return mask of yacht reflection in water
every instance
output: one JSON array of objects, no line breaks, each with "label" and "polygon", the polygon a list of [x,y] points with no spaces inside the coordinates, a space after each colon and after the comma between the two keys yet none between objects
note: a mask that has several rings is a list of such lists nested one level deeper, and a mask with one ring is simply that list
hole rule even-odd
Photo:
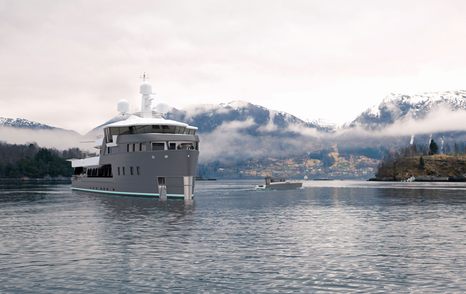
[{"label": "yacht reflection in water", "polygon": [[156,219],[161,220],[168,217],[169,218],[181,219],[193,213],[195,208],[195,203],[192,199],[186,200],[161,201],[153,201],[153,199],[149,197],[127,197],[108,195],[99,195],[92,193],[80,192],[88,197],[92,201],[96,202],[96,206],[103,208],[111,219],[123,219],[127,220],[145,218]]}]

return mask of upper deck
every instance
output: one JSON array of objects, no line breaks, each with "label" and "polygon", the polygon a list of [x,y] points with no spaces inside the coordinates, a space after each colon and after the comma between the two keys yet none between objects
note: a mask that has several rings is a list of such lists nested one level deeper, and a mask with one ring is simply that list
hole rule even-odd
[{"label": "upper deck", "polygon": [[184,123],[162,118],[154,118],[140,117],[133,115],[128,118],[128,119],[107,125],[104,129],[104,138],[102,147],[115,147],[117,144],[122,142],[121,138],[127,138],[123,141],[137,142],[137,140],[146,139],[148,135],[154,142],[158,138],[162,140],[166,140],[167,136],[171,137],[175,134],[180,140],[198,141],[196,134],[197,128]]},{"label": "upper deck", "polygon": [[198,127],[189,126],[188,124],[162,118],[149,118],[132,115],[127,119],[110,124],[104,127],[106,142],[113,142],[112,137],[121,135],[138,134],[157,133],[164,134],[174,134],[195,135]]}]

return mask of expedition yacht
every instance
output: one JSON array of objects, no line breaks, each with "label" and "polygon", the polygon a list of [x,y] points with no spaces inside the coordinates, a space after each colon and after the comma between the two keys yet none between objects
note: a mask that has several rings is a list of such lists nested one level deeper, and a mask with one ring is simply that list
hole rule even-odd
[{"label": "expedition yacht", "polygon": [[134,114],[128,114],[129,107],[127,101],[119,102],[118,107],[122,119],[103,126],[103,137],[96,142],[96,147],[99,151],[99,156],[70,160],[74,171],[71,189],[81,191],[136,196],[143,196],[158,197],[162,199],[171,198],[177,198],[192,199],[193,195],[195,176],[199,153],[199,138],[196,134],[197,128],[182,122],[165,119],[151,110],[152,88],[144,76],[142,85],[140,86],[141,102],[141,111]]}]

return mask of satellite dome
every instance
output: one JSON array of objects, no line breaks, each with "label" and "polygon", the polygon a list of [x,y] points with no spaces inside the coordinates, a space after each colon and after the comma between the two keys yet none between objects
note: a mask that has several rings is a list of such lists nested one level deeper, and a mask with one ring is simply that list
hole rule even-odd
[{"label": "satellite dome", "polygon": [[118,112],[123,115],[129,112],[129,104],[127,100],[123,99],[119,101],[118,100],[117,108]]}]

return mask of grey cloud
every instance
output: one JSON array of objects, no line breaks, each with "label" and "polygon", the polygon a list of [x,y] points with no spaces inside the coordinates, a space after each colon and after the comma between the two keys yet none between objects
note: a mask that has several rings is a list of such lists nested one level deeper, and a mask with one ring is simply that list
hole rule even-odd
[{"label": "grey cloud", "polygon": [[6,127],[0,127],[0,141],[4,140],[8,143],[13,144],[22,144],[37,143],[39,146],[49,148],[55,148],[62,150],[79,147],[82,150],[94,152],[93,143],[83,143],[84,138],[76,134],[72,134],[71,132],[56,130],[38,130],[22,129]]}]

